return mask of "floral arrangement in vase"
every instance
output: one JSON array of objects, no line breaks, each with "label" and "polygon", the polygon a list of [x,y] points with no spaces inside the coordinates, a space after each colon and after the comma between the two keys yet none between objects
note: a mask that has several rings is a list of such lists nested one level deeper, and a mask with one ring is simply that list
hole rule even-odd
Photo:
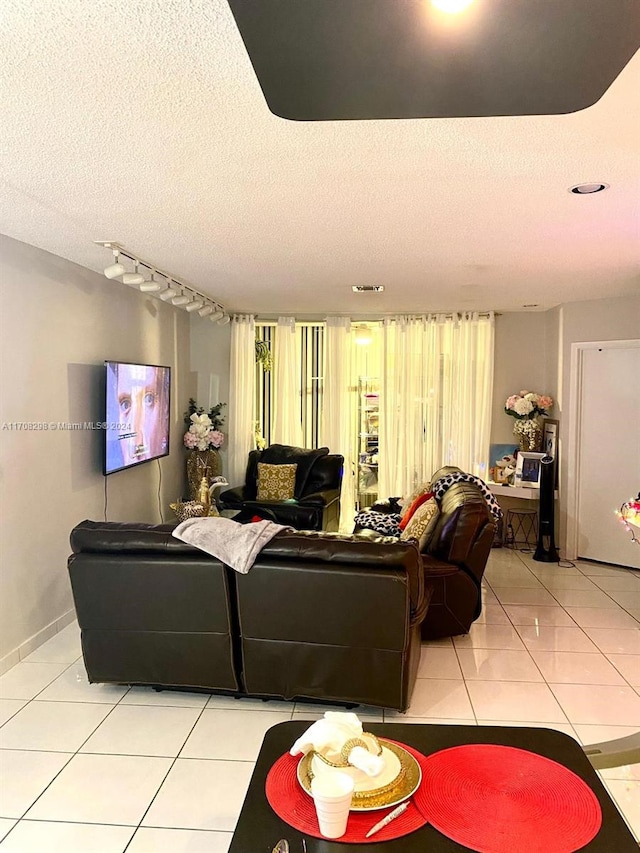
[{"label": "floral arrangement in vase", "polygon": [[224,423],[224,419],[221,415],[221,410],[227,404],[219,403],[206,412],[203,407],[199,407],[192,397],[189,401],[188,409],[184,414],[184,420],[188,428],[184,436],[184,444],[188,449],[204,451],[209,450],[218,450],[224,442],[224,435],[220,429]]},{"label": "floral arrangement in vase", "polygon": [[504,409],[505,413],[516,419],[513,431],[518,438],[521,450],[535,451],[540,449],[542,437],[542,431],[539,418],[548,415],[555,401],[549,396],[523,390],[517,394],[511,395],[506,401]]}]

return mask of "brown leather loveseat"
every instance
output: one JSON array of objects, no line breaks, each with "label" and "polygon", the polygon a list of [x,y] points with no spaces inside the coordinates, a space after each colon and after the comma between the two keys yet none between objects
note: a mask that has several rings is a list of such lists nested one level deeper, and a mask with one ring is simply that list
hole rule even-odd
[{"label": "brown leather loveseat", "polygon": [[[471,625],[480,615],[482,606],[481,593],[481,582],[493,542],[496,525],[481,492],[474,483],[461,481],[449,486],[439,502],[440,513],[432,535],[422,554],[425,587],[431,591],[431,599],[427,615],[422,624],[421,634],[424,639],[434,639],[467,633]],[[460,472],[460,468],[449,466],[438,470],[431,478],[431,486],[448,474]],[[372,510],[384,512],[397,512],[401,509],[392,501],[375,504]],[[359,528],[355,528],[359,535],[372,535]]]},{"label": "brown leather loveseat", "polygon": [[382,537],[373,540],[322,532],[281,532],[265,546],[248,574],[241,575],[219,561],[171,536],[173,526],[84,521],[72,530],[68,568],[82,639],[83,654],[89,681],[201,689],[233,695],[362,704],[407,710],[420,658],[420,627],[429,603],[420,553],[415,542],[398,542]]}]

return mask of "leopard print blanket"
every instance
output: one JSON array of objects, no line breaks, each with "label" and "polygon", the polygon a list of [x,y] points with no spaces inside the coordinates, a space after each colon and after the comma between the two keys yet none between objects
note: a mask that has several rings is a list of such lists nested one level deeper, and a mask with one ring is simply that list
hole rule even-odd
[{"label": "leopard print blanket", "polygon": [[[440,502],[447,489],[456,482],[465,481],[474,483],[478,488],[483,496],[494,519],[499,522],[503,515],[502,511],[495,497],[483,480],[476,476],[462,472],[453,472],[439,479],[432,487],[436,500]],[[374,530],[382,535],[399,537],[401,531],[399,526],[402,515],[394,513],[383,513],[368,509],[357,512],[354,520],[356,525],[360,527]]]},{"label": "leopard print blanket", "polygon": [[462,472],[452,472],[439,479],[432,487],[436,500],[440,501],[448,488],[457,482],[465,481],[474,483],[478,488],[482,494],[494,519],[498,521],[502,518],[503,514],[501,509],[494,495],[484,481],[477,476]]}]

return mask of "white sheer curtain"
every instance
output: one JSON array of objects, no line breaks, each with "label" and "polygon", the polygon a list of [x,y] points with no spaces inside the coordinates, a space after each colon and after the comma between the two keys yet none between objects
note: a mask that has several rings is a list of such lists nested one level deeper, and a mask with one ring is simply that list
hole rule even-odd
[{"label": "white sheer curtain", "polygon": [[460,315],[456,322],[443,328],[443,348],[444,359],[442,401],[442,434],[445,441],[441,450],[442,464],[453,464],[483,479],[487,479],[493,385],[494,357],[494,315],[484,316],[474,313]]},{"label": "white sheer curtain", "polygon": [[232,318],[229,403],[229,448],[228,452],[229,468],[228,478],[231,485],[236,486],[244,484],[249,451],[255,449],[254,427],[255,423],[255,319],[253,315],[237,315]]},{"label": "white sheer curtain", "polygon": [[275,331],[274,362],[274,408],[272,432],[272,442],[286,444],[300,447],[304,444],[301,419],[301,340],[300,329],[296,327],[295,317],[279,317]]},{"label": "white sheer curtain", "polygon": [[353,449],[352,445],[355,431],[357,414],[355,404],[352,349],[349,318],[327,317],[325,335],[325,346],[323,404],[321,435],[321,443],[329,447],[330,452],[342,454],[344,458],[344,465],[341,498],[340,532],[352,532],[355,507],[355,486]]},{"label": "white sheer curtain", "polygon": [[379,496],[384,497],[408,494],[420,483],[428,480],[440,466],[450,464],[486,479],[489,443],[491,401],[493,380],[494,315],[465,314],[461,315],[399,316],[385,319],[383,330],[383,349],[380,404],[380,427]]}]

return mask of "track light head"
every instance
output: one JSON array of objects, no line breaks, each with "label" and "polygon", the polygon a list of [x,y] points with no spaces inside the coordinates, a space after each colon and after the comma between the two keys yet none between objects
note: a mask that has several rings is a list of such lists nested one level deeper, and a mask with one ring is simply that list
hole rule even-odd
[{"label": "track light head", "polygon": [[122,264],[118,263],[113,264],[108,266],[104,269],[104,275],[109,279],[113,279],[117,278],[125,273],[125,268]]},{"label": "track light head", "polygon": [[167,288],[163,292],[159,294],[159,298],[163,301],[167,302],[180,295],[180,291],[175,287],[171,281],[168,281]]},{"label": "track light head", "polygon": [[214,309],[215,308],[211,305],[205,305],[205,306],[199,309],[198,313],[200,317],[206,317],[213,313]]},{"label": "track light head", "polygon": [[157,292],[161,289],[161,285],[159,283],[152,281],[143,281],[139,286],[140,292]]},{"label": "track light head", "polygon": [[186,311],[190,313],[202,308],[204,304],[204,300],[197,298],[194,299],[185,306]]},{"label": "track light head", "polygon": [[223,313],[222,317],[218,320],[218,324],[221,325],[225,325],[229,323],[230,321],[230,317],[227,313]]},{"label": "track light head", "polygon": [[132,273],[124,273],[122,277],[122,283],[130,285],[138,285],[142,284],[145,280],[143,275],[137,272]]},{"label": "track light head", "polygon": [[138,263],[139,262],[135,261],[134,266],[134,272],[132,273],[125,272],[122,277],[122,283],[129,285],[139,285],[143,283],[145,279],[143,275],[139,272]]},{"label": "track light head", "polygon": [[183,293],[179,295],[175,296],[171,299],[171,303],[175,306],[183,306],[189,303],[190,299],[188,296]]},{"label": "track light head", "polygon": [[[140,291],[145,292],[158,292],[163,290],[163,287],[161,283],[155,280],[153,273],[149,280],[145,280],[139,284]],[[168,284],[166,289],[165,287],[164,290],[168,289]]]},{"label": "track light head", "polygon": [[109,279],[113,279],[123,275],[126,271],[125,267],[119,262],[119,252],[117,249],[113,249],[114,261],[112,264],[107,266],[104,270],[104,275]]}]

